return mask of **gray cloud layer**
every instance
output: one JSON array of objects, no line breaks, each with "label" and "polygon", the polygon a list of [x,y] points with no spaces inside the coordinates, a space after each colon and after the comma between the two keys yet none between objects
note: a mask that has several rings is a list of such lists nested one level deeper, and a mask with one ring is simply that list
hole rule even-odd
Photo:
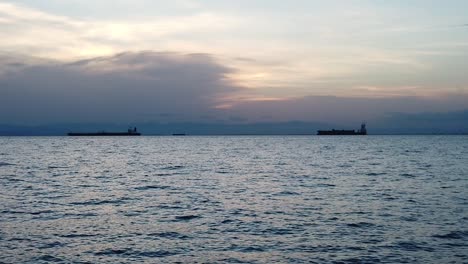
[{"label": "gray cloud layer", "polygon": [[124,53],[109,57],[96,58],[67,64],[51,63],[21,67],[0,78],[1,93],[0,102],[0,122],[91,122],[111,121],[116,122],[155,120],[164,117],[194,119],[199,113],[208,114],[216,103],[216,99],[224,94],[232,92],[236,89],[228,83],[223,76],[231,70],[215,62],[209,55],[201,54],[183,55],[172,53],[141,52],[143,53]]},{"label": "gray cloud layer", "polygon": [[[455,111],[468,108],[468,98],[464,95],[449,94],[436,98],[406,97],[373,98],[353,98],[322,96],[312,96],[274,101],[266,101],[252,100],[252,92],[233,84],[225,75],[236,71],[221,64],[208,54],[185,54],[161,52],[141,52],[137,53],[123,53],[107,57],[101,57],[69,63],[62,63],[31,58],[6,56],[0,57],[0,124],[95,123],[118,123],[123,125],[140,122],[244,123],[263,122],[314,121],[339,124],[349,127],[354,127],[362,121],[379,123],[381,127],[386,126],[377,119],[384,120],[390,127],[395,120],[388,117],[388,113],[397,112],[407,113]],[[229,102],[233,107],[226,109],[220,109],[215,107]],[[245,99],[227,101],[221,98],[243,98]],[[441,114],[440,119],[447,119]]]}]

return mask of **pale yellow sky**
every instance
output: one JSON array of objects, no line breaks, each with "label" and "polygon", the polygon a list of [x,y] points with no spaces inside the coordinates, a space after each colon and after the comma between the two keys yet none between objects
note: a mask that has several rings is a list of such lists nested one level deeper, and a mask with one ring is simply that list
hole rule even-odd
[{"label": "pale yellow sky", "polygon": [[[113,5],[109,2],[103,1],[98,4],[90,1],[51,2],[41,4],[37,1],[0,1],[0,52],[11,54],[18,54],[62,61],[66,61],[112,55],[119,52],[144,50],[210,54],[221,63],[233,69],[227,76],[234,83],[247,89],[247,94],[256,98],[284,98],[317,95],[378,97],[399,96],[435,96],[446,93],[467,93],[468,78],[460,66],[466,66],[468,54],[468,27],[463,27],[462,11],[456,12],[457,5],[466,6],[464,2],[453,1],[447,14],[439,14],[432,17],[418,11],[416,7],[409,8],[402,3],[376,5],[371,1],[363,1],[357,6],[351,2],[335,1],[330,4],[325,4],[297,1],[296,7],[287,9],[274,1],[270,4],[260,1],[255,5],[240,1],[237,8],[224,4],[216,4],[210,1],[178,1],[173,4],[163,1],[142,1],[132,2],[120,1]],[[423,2],[418,2],[419,8],[428,6]],[[141,5],[148,5],[147,11],[142,11]],[[127,7],[128,12],[122,15]]]}]

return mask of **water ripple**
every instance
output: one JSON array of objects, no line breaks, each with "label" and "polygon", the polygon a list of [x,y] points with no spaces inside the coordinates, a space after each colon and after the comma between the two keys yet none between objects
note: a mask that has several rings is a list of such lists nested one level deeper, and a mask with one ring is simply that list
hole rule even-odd
[{"label": "water ripple", "polygon": [[5,263],[463,263],[468,259],[467,192],[468,137],[434,136],[300,137],[267,136],[263,137],[244,136],[240,137],[183,137],[95,138],[37,137],[1,138],[0,185],[0,262]]}]

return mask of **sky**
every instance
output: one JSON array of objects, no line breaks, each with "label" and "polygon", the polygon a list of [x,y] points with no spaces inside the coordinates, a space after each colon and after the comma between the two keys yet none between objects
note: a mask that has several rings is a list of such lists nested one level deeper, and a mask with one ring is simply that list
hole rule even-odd
[{"label": "sky", "polygon": [[450,113],[462,118],[459,123],[467,120],[459,113],[468,109],[468,1],[440,1],[424,0],[324,1],[298,0],[285,1],[265,0],[214,1],[180,0],[165,1],[145,0],[26,0],[0,1],[0,124],[19,125],[37,125],[57,123],[115,123],[156,122],[226,123],[231,124],[273,122],[323,122],[357,127],[364,121],[390,127],[398,123],[398,118],[419,115],[432,116],[434,128],[449,119]]}]

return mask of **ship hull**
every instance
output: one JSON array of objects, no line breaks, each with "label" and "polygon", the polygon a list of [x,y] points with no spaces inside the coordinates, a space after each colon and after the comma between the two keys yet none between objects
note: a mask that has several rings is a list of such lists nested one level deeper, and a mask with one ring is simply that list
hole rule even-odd
[{"label": "ship hull", "polygon": [[324,130],[319,130],[317,133],[317,135],[328,135],[332,136],[349,135],[367,135],[367,133],[365,132],[357,132],[353,130]]},{"label": "ship hull", "polygon": [[71,136],[140,136],[141,134],[142,133],[137,133],[119,132],[99,132],[97,133],[69,133],[66,135]]}]

